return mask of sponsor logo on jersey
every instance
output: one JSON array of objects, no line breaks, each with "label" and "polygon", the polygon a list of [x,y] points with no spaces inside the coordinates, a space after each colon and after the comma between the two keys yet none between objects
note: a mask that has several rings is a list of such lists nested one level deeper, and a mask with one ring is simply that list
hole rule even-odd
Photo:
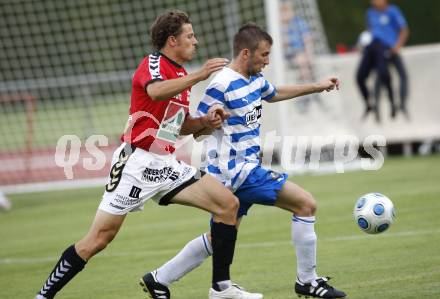
[{"label": "sponsor logo on jersey", "polygon": [[383,25],[389,25],[387,24],[391,21],[389,21],[389,17],[387,15],[383,14],[382,14],[379,19],[380,24]]},{"label": "sponsor logo on jersey", "polygon": [[261,116],[262,112],[262,105],[260,105],[255,107],[254,107],[252,111],[248,112],[245,116],[246,116],[246,125],[249,125],[258,121],[258,120]]},{"label": "sponsor logo on jersey", "polygon": [[181,127],[185,119],[186,113],[188,107],[184,105],[170,101],[165,112],[165,115],[160,125],[156,135],[157,138],[173,143],[175,143],[180,132]]},{"label": "sponsor logo on jersey", "polygon": [[147,168],[143,171],[142,178],[143,181],[158,183],[162,183],[166,181],[168,179],[172,181],[174,181],[178,179],[180,174],[178,171],[174,171],[172,167],[165,167],[161,169],[155,169]]}]

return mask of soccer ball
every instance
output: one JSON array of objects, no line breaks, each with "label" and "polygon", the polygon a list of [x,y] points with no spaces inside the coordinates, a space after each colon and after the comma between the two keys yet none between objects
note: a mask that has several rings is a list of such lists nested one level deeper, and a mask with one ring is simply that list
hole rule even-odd
[{"label": "soccer ball", "polygon": [[356,222],[359,227],[365,232],[371,234],[377,234],[386,231],[393,222],[395,217],[394,205],[390,199],[384,195],[379,193],[370,193],[360,197],[357,201],[354,208],[353,215]]},{"label": "soccer ball", "polygon": [[362,47],[366,47],[373,41],[373,37],[372,34],[368,31],[363,31],[359,36],[358,40],[358,44]]}]

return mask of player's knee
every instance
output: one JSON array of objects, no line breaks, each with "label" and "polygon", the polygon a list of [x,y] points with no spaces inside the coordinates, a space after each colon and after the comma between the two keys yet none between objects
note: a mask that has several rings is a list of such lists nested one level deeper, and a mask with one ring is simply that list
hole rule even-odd
[{"label": "player's knee", "polygon": [[224,218],[231,218],[235,219],[239,206],[239,202],[238,198],[231,193],[229,193],[224,199],[224,200],[221,206],[219,207],[218,212],[218,216]]},{"label": "player's knee", "polygon": [[228,197],[226,207],[226,212],[228,215],[232,215],[235,217],[237,213],[239,206],[239,202],[238,198],[231,193]]},{"label": "player's knee", "polygon": [[314,216],[316,212],[317,208],[317,204],[316,201],[311,193],[307,191],[305,191],[303,195],[303,201],[304,203],[302,208],[304,216]]}]

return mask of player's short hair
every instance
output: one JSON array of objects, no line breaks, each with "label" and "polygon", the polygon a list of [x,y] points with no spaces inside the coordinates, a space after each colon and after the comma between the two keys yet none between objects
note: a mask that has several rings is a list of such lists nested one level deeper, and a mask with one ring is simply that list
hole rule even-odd
[{"label": "player's short hair", "polygon": [[152,44],[155,50],[161,50],[165,45],[168,37],[173,36],[177,37],[182,31],[182,26],[185,24],[192,24],[188,16],[185,12],[178,10],[170,10],[158,16],[151,26],[150,29],[150,36]]},{"label": "player's short hair", "polygon": [[273,40],[269,33],[268,33],[263,29],[259,26],[254,23],[248,23],[243,25],[235,35],[233,41],[233,56],[236,58],[243,49],[249,49],[253,54],[258,47],[258,46],[261,41],[265,40],[271,45],[273,44]]}]

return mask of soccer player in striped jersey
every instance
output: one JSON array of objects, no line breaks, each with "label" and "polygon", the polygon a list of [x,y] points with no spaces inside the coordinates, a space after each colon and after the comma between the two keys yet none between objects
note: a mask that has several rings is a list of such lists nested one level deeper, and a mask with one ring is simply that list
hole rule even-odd
[{"label": "soccer player in striped jersey", "polygon": [[[208,60],[200,70],[187,74],[182,64],[191,60],[196,50],[197,43],[190,20],[186,14],[180,11],[169,11],[157,17],[150,30],[152,42],[157,51],[143,59],[133,76],[129,123],[122,139],[124,143],[114,152],[112,166],[103,197],[89,232],[80,240],[64,251],[35,299],[52,299],[74,277],[84,268],[88,260],[104,249],[115,237],[128,213],[143,209],[145,203],[151,198],[161,205],[173,203],[200,208],[213,213],[213,223],[211,227],[213,258],[212,291],[224,294],[231,299],[261,299],[261,294],[248,293],[231,283],[229,270],[233,259],[237,230],[236,225],[237,219],[238,199],[216,179],[209,175],[196,176],[196,168],[176,159],[173,154],[175,141],[179,134],[188,135],[209,128],[221,127],[222,117],[216,116],[214,107],[205,117],[189,117],[189,97],[191,86],[206,79],[214,72],[223,68],[228,61],[222,57]],[[170,299],[170,294],[155,285],[154,277],[149,274],[141,278],[141,287],[155,299]]]},{"label": "soccer player in striped jersey", "polygon": [[[260,163],[260,144],[259,137],[262,100],[271,103],[290,99],[309,94],[339,89],[338,79],[333,77],[313,84],[280,86],[276,88],[264,78],[260,71],[268,64],[272,41],[271,35],[255,24],[247,24],[240,28],[233,41],[233,61],[215,76],[207,88],[197,111],[200,116],[206,115],[213,107],[222,107],[223,123],[222,129],[200,131],[196,135],[213,134],[205,139],[207,163],[205,170],[231,189],[240,201],[237,229],[242,218],[253,204],[258,204],[278,207],[292,213],[291,236],[296,249],[297,263],[297,277],[294,288],[296,294],[321,298],[344,298],[345,293],[334,288],[328,284],[328,277],[319,277],[316,272],[316,248],[317,238],[314,230],[316,203],[311,194],[296,184],[287,180],[287,175],[263,168]],[[169,285],[199,265],[212,254],[210,235],[206,233],[188,243],[175,257],[159,268],[151,272],[155,275],[157,282],[168,289]],[[210,291],[210,299],[227,298],[214,291]]]}]

